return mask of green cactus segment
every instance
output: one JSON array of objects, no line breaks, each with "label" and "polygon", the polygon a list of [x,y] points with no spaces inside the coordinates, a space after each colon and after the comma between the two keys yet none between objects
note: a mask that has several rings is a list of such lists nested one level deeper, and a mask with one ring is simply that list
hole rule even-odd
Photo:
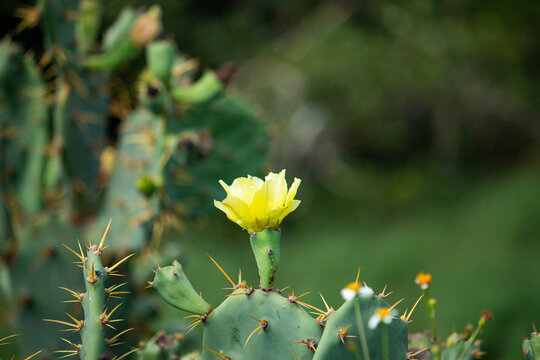
[{"label": "green cactus segment", "polygon": [[101,23],[101,15],[102,9],[99,0],[82,0],[79,5],[77,21],[75,31],[77,49],[80,54],[86,54],[93,46],[98,36]]},{"label": "green cactus segment", "polygon": [[186,276],[180,263],[175,261],[173,265],[158,269],[155,276],[152,286],[167,303],[179,309],[192,313],[202,315],[210,312],[212,308],[195,290],[189,280]]},{"label": "green cactus segment", "polygon": [[281,231],[268,228],[264,230],[256,233],[250,236],[251,247],[255,256],[260,278],[260,286],[264,289],[271,289],[275,278],[275,274],[280,264],[280,249]]},{"label": "green cactus segment", "polygon": [[41,186],[41,179],[45,158],[48,122],[47,124],[46,95],[44,83],[39,77],[37,66],[30,55],[26,55],[16,46],[6,40],[0,43],[0,60],[2,71],[0,68],[0,132],[5,135],[0,138],[1,157],[0,162],[0,175],[4,183],[8,184],[8,188],[14,189],[19,206],[27,214],[33,214],[40,210],[42,205]]},{"label": "green cactus segment", "polygon": [[171,77],[171,72],[177,50],[176,46],[171,40],[159,40],[161,41],[156,41],[146,47],[146,59],[148,67],[152,75],[164,84],[168,85]]},{"label": "green cactus segment", "polygon": [[119,67],[126,62],[131,60],[139,54],[141,50],[131,42],[129,38],[122,42],[116,47],[112,48],[105,53],[89,56],[85,64],[89,69],[97,71],[108,70],[113,70]]},{"label": "green cactus segment", "polygon": [[92,245],[87,253],[87,260],[86,265],[83,269],[86,291],[82,301],[82,305],[84,312],[84,325],[81,332],[82,345],[80,351],[81,360],[91,360],[98,359],[104,353],[106,348],[105,337],[105,331],[101,317],[104,311],[105,297],[105,292],[104,281],[106,276],[106,272],[101,261],[101,256],[97,250],[97,246]]},{"label": "green cactus segment", "polygon": [[109,50],[116,47],[127,39],[129,36],[130,31],[138,16],[137,11],[130,7],[125,7],[120,13],[120,14],[116,20],[107,30],[104,34],[102,46],[102,50]]},{"label": "green cactus segment", "polygon": [[140,188],[141,183],[139,179],[144,177],[157,185],[157,181],[152,173],[158,155],[156,151],[156,138],[154,134],[158,131],[157,127],[160,126],[160,117],[148,111],[142,109],[132,113],[124,122],[122,126],[117,147],[117,155],[109,183],[109,187],[104,199],[104,207],[96,224],[90,228],[89,233],[95,234],[108,223],[109,219],[113,218],[116,226],[108,239],[108,243],[112,252],[122,249],[137,250],[141,248],[152,235],[151,223],[159,209],[159,203],[156,196],[148,197],[147,187]]},{"label": "green cactus segment", "polygon": [[214,72],[210,71],[206,71],[194,84],[184,87],[174,87],[172,93],[173,98],[178,101],[193,104],[203,103],[209,100],[218,94],[224,86]]},{"label": "green cactus segment", "polygon": [[[250,295],[242,295],[230,296],[217,308],[210,315],[204,324],[203,349],[209,349],[235,360],[248,360],[257,359],[274,360],[293,359],[292,352],[297,358],[307,360],[313,357],[314,352],[301,343],[292,344],[297,341],[306,341],[311,338],[316,344],[321,337],[322,329],[304,309],[298,304],[290,303],[287,299],[275,292],[267,293],[261,290],[256,290]],[[268,326],[255,334],[246,342],[251,333],[261,324],[252,318],[267,322]],[[205,350],[201,360],[213,360],[217,359],[215,354]],[[236,293],[244,292],[244,289],[237,289]]]},{"label": "green cactus segment", "polygon": [[522,348],[524,356],[526,360],[540,360],[540,335],[536,331],[531,334],[531,339],[524,339],[522,344]]},{"label": "green cactus segment", "polygon": [[102,53],[89,56],[86,60],[85,66],[90,69],[95,70],[114,70],[140,54],[143,47],[152,42],[161,27],[161,10],[159,6],[152,6],[146,13],[139,15],[134,21],[132,18],[132,12],[123,13],[113,28],[113,32],[106,37]]},{"label": "green cactus segment", "polygon": [[[374,329],[369,329],[368,324],[369,319],[378,308],[390,306],[385,301],[376,296],[369,296],[351,300],[346,302],[337,310],[328,317],[325,329],[313,360],[352,360],[357,359],[362,356],[362,351],[359,332],[355,315],[354,302],[360,300],[360,308],[362,315],[364,329],[367,340],[370,360],[383,360],[382,337],[382,331],[385,330],[382,324]],[[401,360],[406,358],[408,341],[407,336],[407,325],[400,319],[394,319],[386,328],[388,332],[390,360]],[[353,335],[353,337],[341,339],[338,333],[338,329],[343,329],[349,327],[346,335]]]},{"label": "green cactus segment", "polygon": [[64,296],[63,291],[50,284],[56,284],[69,288],[76,288],[80,282],[81,272],[76,270],[71,271],[73,266],[73,255],[61,247],[60,243],[71,243],[79,234],[75,228],[66,225],[67,219],[62,214],[36,218],[17,233],[18,239],[16,256],[7,263],[11,278],[10,283],[12,287],[9,296],[3,299],[10,302],[9,306],[2,308],[2,315],[7,319],[13,322],[13,331],[17,333],[25,333],[19,340],[21,347],[32,353],[40,349],[46,349],[48,344],[54,344],[59,338],[56,326],[48,329],[53,331],[44,331],[44,323],[42,319],[48,318],[66,320],[65,304],[58,300],[58,296]]}]

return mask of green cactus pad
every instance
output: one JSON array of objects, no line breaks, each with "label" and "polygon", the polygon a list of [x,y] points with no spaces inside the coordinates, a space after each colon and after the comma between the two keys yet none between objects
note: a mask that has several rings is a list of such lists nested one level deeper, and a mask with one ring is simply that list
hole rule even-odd
[{"label": "green cactus pad", "polygon": [[212,308],[206,301],[202,299],[194,289],[184,272],[180,263],[174,261],[173,265],[162,268],[158,268],[152,286],[166,302],[175,307],[182,310],[201,315],[209,312]]},{"label": "green cactus pad", "polygon": [[[294,359],[291,353],[300,358],[307,360],[313,357],[314,352],[301,343],[293,344],[294,342],[312,339],[317,343],[323,330],[314,320],[300,305],[290,302],[278,293],[272,291],[267,293],[261,290],[256,290],[250,295],[237,295],[228,297],[221,305],[212,312],[204,324],[203,349],[209,349],[236,360],[245,360],[260,359],[271,360]],[[252,318],[268,321],[268,327],[258,334],[254,334],[246,345],[246,341],[252,332],[261,324]],[[203,360],[215,360],[218,356],[206,350],[203,353]],[[242,293],[245,289],[238,289],[233,293]]]}]

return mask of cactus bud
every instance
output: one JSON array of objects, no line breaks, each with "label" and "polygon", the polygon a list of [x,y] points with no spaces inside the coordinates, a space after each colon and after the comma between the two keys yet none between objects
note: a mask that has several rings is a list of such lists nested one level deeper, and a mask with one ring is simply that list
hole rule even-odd
[{"label": "cactus bud", "polygon": [[160,31],[161,25],[161,8],[158,6],[152,6],[147,12],[137,19],[130,31],[130,36],[131,40],[136,46],[143,47],[147,45],[153,41],[156,37]]},{"label": "cactus bud", "polygon": [[157,188],[156,184],[149,177],[145,176],[140,176],[137,180],[136,184],[137,188],[141,193],[147,197],[148,197],[152,196]]},{"label": "cactus bud", "polygon": [[212,308],[194,289],[184,272],[181,264],[175,261],[173,265],[158,269],[155,276],[152,286],[167,303],[179,309],[196,314],[202,315],[210,312]]}]

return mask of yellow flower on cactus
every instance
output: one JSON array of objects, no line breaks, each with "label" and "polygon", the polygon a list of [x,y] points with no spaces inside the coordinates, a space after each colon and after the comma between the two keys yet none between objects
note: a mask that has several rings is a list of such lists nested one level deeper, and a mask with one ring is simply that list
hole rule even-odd
[{"label": "yellow flower on cactus", "polygon": [[228,185],[220,179],[220,183],[227,193],[227,197],[222,201],[214,200],[214,205],[225,213],[229,219],[248,231],[251,234],[262,231],[267,227],[277,230],[285,217],[299,206],[300,200],[293,199],[302,180],[295,178],[289,190],[285,178],[285,169],[278,174],[270,172],[266,177],[264,181],[257,177],[248,176],[235,179],[231,185]]}]

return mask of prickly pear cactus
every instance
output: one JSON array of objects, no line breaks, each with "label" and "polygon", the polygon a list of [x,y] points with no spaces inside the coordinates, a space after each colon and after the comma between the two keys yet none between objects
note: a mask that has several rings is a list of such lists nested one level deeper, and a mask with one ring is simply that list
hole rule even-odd
[{"label": "prickly pear cactus", "polygon": [[[232,291],[218,307],[213,308],[196,291],[186,276],[180,263],[158,269],[151,285],[165,301],[179,309],[192,313],[188,332],[200,325],[204,327],[202,360],[217,359],[320,359],[405,359],[407,352],[407,334],[406,319],[395,318],[395,305],[390,307],[384,300],[384,294],[377,296],[366,286],[362,286],[358,280],[347,287],[347,301],[336,311],[325,303],[326,310],[322,310],[300,300],[305,294],[295,296],[293,290],[286,298],[273,285],[280,262],[280,224],[285,216],[296,209],[300,202],[294,199],[301,180],[296,179],[290,189],[287,188],[284,170],[279,174],[270,173],[264,181],[256,177],[238,178],[231,185],[221,182],[228,195],[222,202],[216,201],[215,205],[232,220],[250,233],[250,242],[257,263],[260,280],[259,288],[255,289],[240,279],[235,284],[221,267],[212,259],[231,284]],[[307,310],[317,313],[317,319],[310,315]]]},{"label": "prickly pear cactus", "polygon": [[531,334],[530,338],[525,338],[522,343],[522,349],[525,360],[540,360],[540,336],[535,327]]},{"label": "prickly pear cactus", "polygon": [[[214,178],[232,178],[231,169],[258,174],[266,158],[269,138],[265,126],[249,105],[230,95],[216,73],[208,69],[199,69],[196,61],[181,53],[175,43],[164,34],[159,6],[140,9],[125,8],[108,29],[102,29],[102,2],[95,0],[37,0],[35,6],[19,9],[17,15],[23,18],[17,31],[34,26],[39,27],[43,36],[44,52],[37,58],[6,39],[0,42],[0,197],[6,201],[0,202],[0,299],[1,325],[33,335],[19,338],[25,349],[53,344],[53,333],[37,331],[45,316],[61,316],[61,306],[43,291],[37,291],[61,282],[55,277],[62,275],[67,287],[78,281],[73,272],[64,271],[71,264],[60,251],[60,242],[78,237],[91,238],[102,230],[113,217],[116,227],[109,235],[108,250],[114,256],[130,251],[154,252],[163,233],[172,228],[181,229],[185,217],[202,215],[211,209],[207,206],[219,190]],[[137,57],[144,57],[147,63],[137,82],[138,91],[132,95],[132,84],[123,84],[114,73]],[[115,125],[120,122],[118,134]]]}]

